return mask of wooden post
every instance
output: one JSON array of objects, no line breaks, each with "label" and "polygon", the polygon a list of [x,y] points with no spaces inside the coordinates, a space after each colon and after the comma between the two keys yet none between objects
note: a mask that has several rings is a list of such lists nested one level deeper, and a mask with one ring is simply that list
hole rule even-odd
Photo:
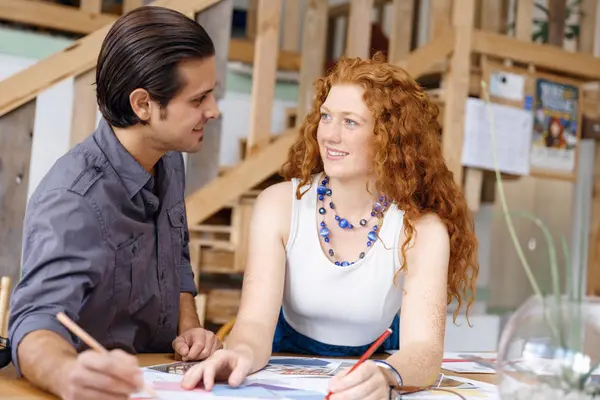
[{"label": "wooden post", "polygon": [[298,51],[299,43],[300,28],[301,12],[300,13],[301,5],[300,0],[286,0],[285,3],[284,13],[283,38],[283,42],[282,46],[283,50],[292,51]]},{"label": "wooden post", "polygon": [[563,48],[564,46],[564,34],[565,30],[566,8],[566,0],[548,0],[548,7],[549,11],[548,22],[548,43]]},{"label": "wooden post", "polygon": [[596,22],[597,8],[599,4],[598,0],[583,0],[580,6],[581,15],[580,18],[580,35],[578,41],[578,51],[586,53],[593,54],[596,34]]},{"label": "wooden post", "polygon": [[282,0],[259,0],[258,6],[257,33],[255,44],[252,84],[250,126],[247,143],[247,155],[252,155],[261,147],[268,144],[271,133],[271,126],[272,108],[274,101],[274,94],[276,81],[277,61],[279,50],[279,29],[282,6]]},{"label": "wooden post", "polygon": [[371,37],[371,25],[373,2],[375,0],[351,0],[350,7],[349,21],[347,33],[347,39],[346,56],[351,57],[369,58],[371,49],[370,47]]},{"label": "wooden post", "polygon": [[406,59],[410,53],[411,49],[413,26],[413,19],[415,3],[415,0],[393,0],[393,17],[389,43],[388,58],[390,62],[395,63]]},{"label": "wooden post", "polygon": [[[430,41],[442,34],[448,28],[452,25],[452,0],[430,0],[429,11],[429,36],[428,40]],[[461,3],[461,0],[456,0],[457,3]]]},{"label": "wooden post", "polygon": [[248,5],[246,17],[246,38],[249,40],[254,40],[256,36],[257,26],[257,16],[258,4],[259,0],[249,0]]},{"label": "wooden post", "polygon": [[123,9],[122,13],[125,14],[136,8],[141,7],[143,4],[143,0],[123,0]]},{"label": "wooden post", "polygon": [[[588,258],[587,268],[586,291],[587,295],[600,296],[600,141],[596,140],[595,145],[593,180],[591,212],[591,217],[589,233]],[[594,54],[595,42],[599,33],[596,24],[596,12],[599,5],[597,0],[583,0],[581,4],[581,9],[582,13],[580,23],[579,52]],[[598,115],[600,115],[600,84],[597,90],[597,105]]]},{"label": "wooden post", "polygon": [[503,18],[504,12],[504,0],[480,0],[481,11],[479,24],[482,30],[497,33],[501,33],[503,30],[502,22],[507,18]]},{"label": "wooden post", "polygon": [[301,65],[299,83],[299,94],[296,117],[296,126],[300,126],[309,108],[313,98],[313,83],[323,72],[325,61],[326,42],[327,38],[326,36],[328,20],[328,4],[327,0],[308,0],[304,16],[304,25],[302,42]]},{"label": "wooden post", "polygon": [[95,69],[93,69],[74,78],[73,112],[71,121],[70,144],[72,147],[81,142],[94,131],[96,127],[97,113],[98,109],[96,95],[96,91],[94,86],[95,78]]},{"label": "wooden post", "polygon": [[[216,63],[217,79],[219,84],[213,93],[217,101],[224,97],[226,82],[227,65],[233,9],[233,0],[223,0],[198,14],[196,20],[207,32],[213,41],[216,53],[215,59]],[[222,119],[224,115],[217,119],[209,122],[205,127],[203,146],[199,152],[192,154],[188,154],[186,173],[186,193],[192,193],[203,186],[208,182],[218,176],[219,170],[219,159],[222,128]]]},{"label": "wooden post", "polygon": [[2,147],[0,158],[0,227],[0,276],[8,276],[16,284],[20,279],[22,232],[22,228],[27,200],[27,196],[31,151],[36,104],[35,98],[15,110],[0,117],[0,140]]},{"label": "wooden post", "polygon": [[444,96],[445,100],[442,142],[444,156],[449,169],[453,173],[455,181],[462,187],[462,167],[461,160],[464,131],[464,123],[470,76],[470,61],[475,5],[475,0],[464,0],[454,2],[452,17],[455,34],[454,49],[450,61],[450,70],[445,80]]},{"label": "wooden post", "polygon": [[95,14],[100,14],[102,11],[102,0],[80,0],[80,8],[82,11],[89,12]]},{"label": "wooden post", "polygon": [[531,41],[532,35],[532,30],[533,8],[534,0],[517,0],[516,20],[515,25],[515,37],[520,40],[527,41]]}]

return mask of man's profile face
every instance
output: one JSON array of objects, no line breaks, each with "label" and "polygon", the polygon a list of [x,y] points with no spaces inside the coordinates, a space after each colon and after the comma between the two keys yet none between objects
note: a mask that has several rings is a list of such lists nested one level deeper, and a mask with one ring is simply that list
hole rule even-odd
[{"label": "man's profile face", "polygon": [[178,68],[179,77],[182,83],[182,88],[164,109],[160,110],[155,106],[156,112],[151,116],[150,123],[152,139],[167,151],[178,151],[194,153],[201,149],[205,126],[208,121],[219,117],[219,111],[213,91],[217,83],[214,57],[190,60],[181,63]]}]

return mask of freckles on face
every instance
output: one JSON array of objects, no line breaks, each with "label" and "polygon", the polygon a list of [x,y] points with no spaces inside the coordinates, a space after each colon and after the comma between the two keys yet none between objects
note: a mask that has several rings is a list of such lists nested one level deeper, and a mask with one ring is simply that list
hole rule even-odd
[{"label": "freckles on face", "polygon": [[317,132],[317,139],[324,164],[329,168],[342,169],[346,172],[353,170],[359,172],[370,168],[370,149],[373,138],[373,119],[370,111],[363,99],[364,89],[356,85],[334,85],[330,90],[326,99],[321,108],[321,118]]}]

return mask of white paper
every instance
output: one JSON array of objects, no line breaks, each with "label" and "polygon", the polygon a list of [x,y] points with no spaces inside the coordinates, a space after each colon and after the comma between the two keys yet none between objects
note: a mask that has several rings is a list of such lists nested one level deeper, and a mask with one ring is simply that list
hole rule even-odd
[{"label": "white paper", "polygon": [[[495,152],[497,156],[500,171],[507,173],[519,175],[529,175],[531,139],[532,135],[533,119],[531,111],[509,106],[491,103],[490,105],[495,129]],[[462,153],[462,164],[466,166],[494,170],[489,112],[486,104],[482,99],[468,98],[466,106],[464,137]],[[450,131],[443,134],[451,134]]]},{"label": "white paper", "polygon": [[521,101],[524,96],[525,76],[508,72],[501,71],[492,73],[490,77],[490,95],[509,100],[517,101]]}]

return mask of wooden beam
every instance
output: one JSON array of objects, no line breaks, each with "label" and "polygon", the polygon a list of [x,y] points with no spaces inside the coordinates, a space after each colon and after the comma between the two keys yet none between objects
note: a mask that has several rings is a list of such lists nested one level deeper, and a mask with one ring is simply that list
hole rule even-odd
[{"label": "wooden beam", "polygon": [[0,3],[0,20],[15,22],[73,33],[82,34],[89,34],[105,26],[114,22],[119,16],[92,12],[84,11],[74,7],[50,3],[45,1],[31,0],[2,0]]},{"label": "wooden beam", "polygon": [[567,7],[565,0],[548,0],[548,8],[549,12],[548,21],[548,43],[559,47],[563,49],[564,43],[565,24]]},{"label": "wooden beam", "polygon": [[140,7],[144,4],[144,0],[123,0],[123,9],[122,13],[125,14],[131,11],[136,8]]},{"label": "wooden beam", "polygon": [[595,145],[595,152],[593,178],[591,216],[589,235],[588,258],[586,286],[586,294],[594,296],[600,296],[600,146],[598,140]]},{"label": "wooden beam", "polygon": [[465,177],[464,192],[469,210],[473,213],[478,212],[480,207],[482,190],[484,179],[484,172],[482,169],[474,168],[466,168]]},{"label": "wooden beam", "polygon": [[393,14],[389,45],[388,56],[388,60],[398,61],[406,59],[409,55],[411,51],[412,36],[413,28],[413,19],[415,3],[415,0],[394,0],[392,10]]},{"label": "wooden beam", "polygon": [[566,73],[576,79],[589,80],[589,81],[600,80],[600,59],[587,54],[571,52],[549,45],[524,42],[520,40],[503,35],[494,34],[489,32],[475,31],[473,37],[473,51],[491,56],[510,59],[519,62],[528,64],[530,63],[543,68],[556,71],[562,73]]},{"label": "wooden beam", "polygon": [[300,25],[301,15],[301,4],[300,0],[285,0],[283,32],[283,42],[282,46],[283,50],[297,52],[299,48]]},{"label": "wooden beam", "polygon": [[518,0],[517,3],[516,17],[515,28],[515,37],[520,40],[530,42],[532,37],[533,14],[533,10],[534,0]]},{"label": "wooden beam", "polygon": [[347,43],[345,55],[349,57],[354,57],[369,58],[371,49],[371,24],[373,4],[373,0],[350,0],[350,13],[347,34]]},{"label": "wooden beam", "polygon": [[257,16],[258,4],[259,0],[249,0],[248,5],[246,17],[246,38],[252,41],[256,38],[257,24]]},{"label": "wooden beam", "polygon": [[34,100],[0,118],[0,141],[2,145],[0,156],[1,165],[0,182],[0,235],[0,276],[8,276],[16,284],[20,279],[22,228],[27,201],[27,197],[33,128],[35,117],[36,100]]},{"label": "wooden beam", "polygon": [[95,130],[97,113],[98,107],[96,97],[96,91],[94,86],[95,78],[95,68],[85,73],[76,77],[74,81],[73,111],[71,124],[70,141],[71,147],[81,142]]},{"label": "wooden beam", "polygon": [[[213,41],[216,50],[215,61],[218,85],[213,94],[218,103],[225,95],[226,79],[227,73],[228,51],[231,35],[231,25],[233,13],[233,0],[223,0],[197,14],[196,20],[206,31]],[[187,158],[186,175],[186,193],[190,193],[202,187],[218,176],[220,161],[220,147],[223,121],[221,117],[208,123],[205,127],[202,148],[198,153],[189,153]]]},{"label": "wooden beam", "polygon": [[252,85],[250,119],[246,154],[252,154],[268,143],[271,132],[272,107],[274,102],[274,96],[276,81],[277,58],[278,54],[280,17],[282,8],[282,0],[259,0],[258,9],[258,27],[255,50]]},{"label": "wooden beam", "polygon": [[[328,14],[330,18],[347,17],[350,13],[350,6],[351,8],[350,2],[340,3],[335,5],[331,5],[329,8]],[[374,0],[373,6],[378,7],[393,0]]]},{"label": "wooden beam", "polygon": [[455,49],[455,32],[452,28],[443,35],[412,51],[405,62],[398,60],[392,61],[399,64],[404,67],[411,76],[416,79],[428,72],[440,61],[445,60]]},{"label": "wooden beam", "polygon": [[[600,296],[600,141],[596,140],[595,145],[593,179],[591,208],[590,212],[588,256],[586,284],[585,291],[588,295],[596,296]],[[598,0],[583,0],[580,6],[582,13],[580,23],[579,51],[594,56],[597,37],[596,15],[597,15]],[[600,117],[600,87],[597,87],[591,96],[584,96],[584,101],[589,104],[590,114],[594,114],[596,118]],[[587,123],[590,128],[594,128],[592,124]],[[584,113],[586,107],[584,102]],[[585,100],[592,100],[591,102]]]},{"label": "wooden beam", "polygon": [[507,18],[503,18],[504,9],[504,5],[502,0],[479,0],[480,4],[481,12],[479,24],[481,30],[486,31],[497,33],[503,33],[502,21]]},{"label": "wooden beam", "polygon": [[[255,50],[255,42],[248,40],[234,38],[236,39],[231,39],[229,49],[229,61],[238,61],[249,64],[254,64]],[[277,56],[277,70],[300,71],[301,61],[300,53],[282,50],[280,50]]]},{"label": "wooden beam", "polygon": [[580,34],[578,40],[578,51],[587,54],[593,55],[594,51],[594,46],[597,29],[596,24],[596,19],[598,4],[598,0],[583,0],[580,5],[581,14],[580,17]]},{"label": "wooden beam", "polygon": [[430,0],[429,7],[429,36],[428,40],[430,41],[444,34],[446,30],[452,27],[451,17],[452,15],[452,0]]},{"label": "wooden beam", "polygon": [[254,154],[246,157],[246,159],[217,179],[211,181],[201,189],[186,197],[187,220],[190,226],[200,223],[222,208],[228,203],[238,198],[246,192],[277,172],[287,159],[289,149],[297,137],[297,131],[293,129],[283,133],[268,145],[260,149]]},{"label": "wooden beam", "polygon": [[452,19],[455,38],[453,52],[450,61],[450,69],[444,83],[445,106],[443,120],[444,132],[442,136],[443,153],[448,167],[453,174],[456,183],[462,188],[462,164],[461,160],[464,132],[464,122],[469,88],[471,51],[475,9],[475,0],[456,1],[453,8]]},{"label": "wooden beam", "polygon": [[[100,47],[111,25],[107,25],[75,42],[67,48],[59,52],[0,82],[0,117],[35,98],[38,94],[61,81],[69,77],[77,76],[95,68]],[[221,0],[156,0],[152,5],[167,7],[185,13],[198,12],[220,1]],[[0,11],[7,4],[12,4],[13,0],[3,0],[0,4]]]},{"label": "wooden beam", "polygon": [[82,11],[94,14],[100,14],[102,11],[102,0],[80,0],[80,7],[81,11]]},{"label": "wooden beam", "polygon": [[302,43],[301,67],[300,72],[298,102],[296,114],[296,127],[301,124],[307,111],[310,107],[313,97],[313,83],[323,73],[325,62],[328,17],[327,12],[328,8],[328,4],[327,0],[308,0],[306,4],[306,9],[304,15],[304,24]]}]

